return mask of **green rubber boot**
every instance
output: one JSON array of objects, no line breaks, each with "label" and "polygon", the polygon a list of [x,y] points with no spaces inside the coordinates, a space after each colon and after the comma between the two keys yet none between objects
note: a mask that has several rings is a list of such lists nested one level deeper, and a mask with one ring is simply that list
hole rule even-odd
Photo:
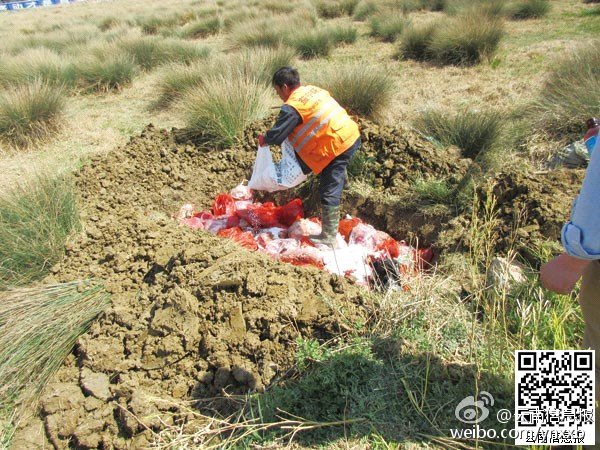
[{"label": "green rubber boot", "polygon": [[338,231],[339,221],[339,216],[340,206],[330,206],[322,205],[322,230],[321,234],[310,238],[311,241],[316,244],[322,244],[330,246],[334,245],[336,241],[336,236]]}]

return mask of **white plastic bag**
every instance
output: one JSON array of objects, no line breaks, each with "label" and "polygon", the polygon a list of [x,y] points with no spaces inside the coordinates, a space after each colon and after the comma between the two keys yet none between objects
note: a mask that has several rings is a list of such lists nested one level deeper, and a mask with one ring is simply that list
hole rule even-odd
[{"label": "white plastic bag", "polygon": [[259,146],[251,178],[248,184],[250,189],[272,192],[292,188],[302,183],[308,177],[303,172],[295,156],[293,147],[286,139],[282,144],[282,158],[278,163],[274,163],[268,146]]}]

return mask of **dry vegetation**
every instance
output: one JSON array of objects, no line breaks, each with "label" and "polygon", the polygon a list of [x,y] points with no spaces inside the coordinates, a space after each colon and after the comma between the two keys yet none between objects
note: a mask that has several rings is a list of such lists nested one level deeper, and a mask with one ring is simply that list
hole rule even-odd
[{"label": "dry vegetation", "polygon": [[[79,228],[76,200],[67,175],[91,154],[106,152],[118,146],[150,122],[161,127],[187,127],[189,131],[210,136],[216,147],[234,144],[248,125],[266,116],[279,102],[269,85],[272,72],[282,65],[298,66],[305,81],[325,86],[351,113],[403,128],[412,128],[442,146],[454,146],[489,170],[492,151],[513,156],[524,166],[537,167],[547,155],[580,135],[585,117],[600,115],[598,36],[600,29],[599,7],[577,0],[314,0],[268,1],[131,0],[87,3],[0,14],[0,220],[0,289],[43,279],[62,256],[65,240]],[[476,287],[467,301],[491,320],[479,322],[445,294],[451,277],[435,273],[420,280],[411,293],[395,292],[378,299],[382,312],[372,333],[392,340],[400,336],[412,345],[463,365],[472,364],[505,380],[508,375],[507,355],[516,348],[548,347],[567,348],[577,345],[581,324],[570,297],[544,298],[536,281],[531,280],[519,295],[533,304],[526,310],[510,292],[491,292],[481,277],[490,266],[495,218],[493,199],[480,210],[472,208],[469,255],[443,263],[446,273],[466,273]],[[383,387],[377,383],[389,372],[404,374],[402,364],[378,360],[371,351],[372,335],[356,332],[357,338],[330,350],[314,342],[299,343],[299,368],[317,361],[328,363],[325,371],[305,377],[297,387],[249,400],[234,429],[252,429],[235,443],[269,442],[268,423],[282,422],[276,408],[282,404],[316,418],[312,425],[335,422],[335,414],[315,404],[339,406],[341,395],[332,381],[342,373],[356,382],[351,395],[360,414],[372,414],[367,404],[379,408],[372,415],[385,423],[387,413],[399,420],[424,411],[425,391],[419,407],[411,390],[405,405],[393,405],[363,389],[407,389],[404,378]],[[43,362],[48,353],[38,354],[43,327],[50,324],[63,339],[53,342],[52,357],[26,393],[31,399],[90,321],[107,302],[102,294],[68,285],[29,291],[10,291],[0,316],[0,327],[18,335],[9,316],[26,306],[50,320],[37,322],[15,353],[19,365],[0,364],[0,372],[11,377],[10,392],[0,391],[0,423],[10,415],[28,377],[38,366],[27,367],[28,358]],[[412,195],[430,206],[449,207],[457,198],[444,179],[416,179]],[[175,427],[155,438],[159,448],[207,442],[228,423],[212,420],[204,431],[183,435]],[[58,323],[49,311],[61,311],[92,297],[95,308],[68,317],[72,322]],[[396,446],[375,432],[356,445]],[[516,162],[513,158],[495,158],[494,171]],[[430,398],[432,410],[456,399]],[[283,422],[299,430],[307,423],[287,417]],[[20,344],[11,334],[0,334],[0,343]],[[427,374],[411,387],[429,383]],[[550,255],[543,249],[537,249],[541,261]],[[552,307],[552,319],[545,318],[543,310]],[[516,326],[520,333],[507,339]]]}]

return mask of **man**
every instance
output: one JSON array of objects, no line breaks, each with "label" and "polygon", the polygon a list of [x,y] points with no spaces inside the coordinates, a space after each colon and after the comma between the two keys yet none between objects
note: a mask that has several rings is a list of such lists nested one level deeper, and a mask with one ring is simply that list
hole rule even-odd
[{"label": "man", "polygon": [[[562,243],[566,251],[541,267],[540,277],[543,286],[558,293],[565,294],[571,292],[578,280],[582,278],[579,300],[585,324],[583,346],[596,351],[595,365],[596,369],[596,400],[600,399],[600,210],[600,141],[597,141],[592,155],[580,192],[573,206],[570,220],[562,229]],[[596,444],[600,443],[600,418],[597,409],[595,426],[596,434]]]},{"label": "man", "polygon": [[301,86],[298,70],[290,67],[282,67],[273,74],[272,84],[279,97],[285,102],[273,127],[263,136],[259,136],[259,145],[280,145],[287,137],[293,147],[300,166],[305,174],[312,172],[319,175],[319,189],[322,217],[322,234],[310,237],[313,242],[328,245],[334,245],[339,223],[341,195],[346,181],[346,168],[361,144],[358,126],[341,106],[324,90],[311,85]]}]

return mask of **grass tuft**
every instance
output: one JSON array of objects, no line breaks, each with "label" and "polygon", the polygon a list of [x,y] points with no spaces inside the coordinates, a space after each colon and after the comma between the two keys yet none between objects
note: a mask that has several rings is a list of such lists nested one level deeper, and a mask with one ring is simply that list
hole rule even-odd
[{"label": "grass tuft", "polygon": [[118,45],[125,52],[132,58],[134,62],[145,70],[149,70],[160,65],[171,62],[179,62],[188,64],[195,60],[206,58],[210,52],[209,48],[204,46],[200,46],[194,43],[182,41],[175,39],[167,39],[150,36],[149,37],[131,38],[121,40]]},{"label": "grass tuft", "polygon": [[417,178],[412,185],[412,190],[418,198],[419,200],[429,202],[436,204],[447,204],[452,202],[454,191],[448,184],[446,180],[433,178],[426,179],[424,178]]},{"label": "grass tuft", "polygon": [[510,17],[514,19],[521,20],[539,18],[545,16],[550,10],[551,6],[548,0],[520,0],[510,6],[509,13]]},{"label": "grass tuft", "polygon": [[416,126],[424,135],[433,137],[444,145],[454,145],[460,148],[465,157],[474,158],[492,148],[499,141],[502,129],[503,116],[498,111],[476,111],[464,109],[452,114],[442,110],[430,110],[423,112],[417,121]]},{"label": "grass tuft", "polygon": [[79,218],[73,185],[69,179],[48,177],[40,175],[31,181],[17,186],[0,197],[0,290],[10,286],[17,286],[41,279],[47,274],[50,267],[57,263],[63,255],[65,242],[70,234],[79,228]]},{"label": "grass tuft", "polygon": [[76,75],[74,65],[64,57],[53,51],[46,48],[34,48],[28,49],[16,56],[11,58],[4,58],[3,62],[0,66],[0,85],[4,86],[25,84],[30,83],[36,80],[40,80],[50,85],[72,87],[75,83]]},{"label": "grass tuft", "polygon": [[94,287],[88,282],[73,282],[32,288],[10,290],[0,294],[0,371],[0,411],[14,411],[13,422],[16,423],[22,414],[31,406],[50,378],[60,367],[80,336],[88,330],[93,320],[109,306],[109,295],[104,292],[101,287]]},{"label": "grass tuft", "polygon": [[333,43],[337,45],[338,44],[350,44],[355,43],[358,38],[358,31],[355,27],[351,26],[342,26],[341,25],[330,28],[329,31]]},{"label": "grass tuft", "polygon": [[354,21],[364,21],[370,17],[378,12],[379,8],[378,3],[374,0],[362,0],[356,7],[353,17]]},{"label": "grass tuft", "polygon": [[410,25],[404,31],[401,36],[401,40],[396,57],[417,60],[426,60],[429,56],[429,49],[433,36],[434,31],[438,28],[438,24],[436,23],[423,24],[425,25],[416,26]]},{"label": "grass tuft", "polygon": [[534,123],[539,127],[555,135],[575,135],[571,137],[579,138],[584,129],[585,120],[591,117],[600,117],[600,55],[597,50],[599,42],[594,41],[579,48],[570,55],[560,59],[555,67],[550,73],[538,98],[534,103],[529,113]]},{"label": "grass tuft", "polygon": [[360,0],[316,0],[314,3],[318,16],[327,19],[337,18],[345,15],[352,16]]},{"label": "grass tuft", "polygon": [[181,29],[179,36],[186,38],[202,38],[213,34],[217,34],[221,29],[223,25],[221,18],[217,16],[218,17],[212,17],[200,19],[189,23]]},{"label": "grass tuft", "polygon": [[385,110],[390,103],[393,93],[394,86],[392,81],[385,70],[374,66],[368,67],[353,65],[348,65],[344,67],[338,67],[325,73],[319,83],[323,88],[328,90],[337,101],[351,113],[371,118],[381,118]]},{"label": "grass tuft", "polygon": [[321,30],[317,30],[297,31],[287,39],[287,43],[294,48],[302,58],[309,59],[328,56],[331,52],[333,48],[333,33],[331,29],[323,29]]},{"label": "grass tuft", "polygon": [[208,76],[201,85],[188,91],[184,96],[181,103],[188,127],[191,132],[209,136],[218,145],[229,146],[235,143],[240,137],[244,129],[253,122],[265,116],[268,112],[270,88],[265,85],[255,78],[241,75],[233,76],[228,73]]},{"label": "grass tuft", "polygon": [[129,56],[117,53],[108,53],[101,56],[90,56],[79,61],[77,68],[78,80],[83,89],[89,91],[101,91],[120,90],[122,87],[131,83],[137,71],[137,67],[132,58]]},{"label": "grass tuft", "polygon": [[64,110],[65,105],[63,89],[48,85],[38,80],[32,83],[11,89],[0,95],[0,138],[17,147],[25,147],[49,138],[59,130],[60,126],[59,120]]},{"label": "grass tuft", "polygon": [[434,60],[440,64],[463,65],[473,65],[478,63],[494,54],[504,33],[502,22],[482,15],[467,15],[441,22],[433,34],[429,47],[429,52]]},{"label": "grass tuft", "polygon": [[406,24],[406,20],[402,15],[394,14],[380,14],[370,19],[370,29],[371,27],[370,35],[379,39],[385,42],[395,42],[402,32]]}]

